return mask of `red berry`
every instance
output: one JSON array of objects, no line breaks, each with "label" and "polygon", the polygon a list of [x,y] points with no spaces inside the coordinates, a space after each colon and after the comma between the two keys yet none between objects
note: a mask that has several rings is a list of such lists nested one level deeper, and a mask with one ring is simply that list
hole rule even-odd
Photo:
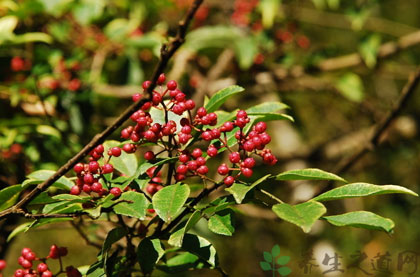
[{"label": "red berry", "polygon": [[31,268],[33,264],[32,263],[32,262],[25,259],[23,259],[22,263],[21,261],[21,266],[26,269]]},{"label": "red berry", "polygon": [[11,61],[11,67],[12,71],[19,71],[23,70],[25,66],[25,62],[24,61],[21,57],[13,57]]},{"label": "red berry", "polygon": [[266,130],[267,126],[265,122],[258,122],[255,126],[255,131],[259,132],[257,133],[262,133]]},{"label": "red berry", "polygon": [[121,154],[121,148],[117,147],[113,147],[112,146],[111,151],[112,156],[119,157]]},{"label": "red berry", "polygon": [[37,270],[40,274],[41,273],[44,272],[48,270],[48,265],[44,263],[40,263],[39,265],[38,263]]},{"label": "red berry", "polygon": [[26,274],[25,273],[23,269],[17,269],[14,274],[14,277],[22,277]]},{"label": "red berry", "polygon": [[93,161],[89,162],[89,171],[93,173],[96,173],[99,168],[99,163],[96,161]]},{"label": "red berry", "polygon": [[226,132],[232,131],[234,127],[234,124],[230,121],[226,122],[225,122],[222,127],[221,130],[221,131]]},{"label": "red berry", "polygon": [[271,139],[271,137],[266,133],[262,133],[262,135],[261,133],[259,137],[261,140],[262,144],[266,145],[266,144],[270,143]]},{"label": "red berry", "polygon": [[102,189],[102,184],[98,182],[94,182],[91,186],[92,187],[90,187],[93,192],[99,193]]},{"label": "red berry", "polygon": [[156,186],[152,185],[148,185],[146,188],[146,192],[150,194],[150,195],[154,195],[157,191],[157,190]]},{"label": "red berry", "polygon": [[82,188],[83,192],[88,193],[92,192],[91,191],[91,186],[87,184],[84,184]]},{"label": "red berry", "polygon": [[122,149],[127,153],[134,153],[136,149],[135,145],[133,144],[125,144]]},{"label": "red berry", "polygon": [[246,118],[247,116],[247,115],[246,111],[242,110],[238,110],[236,116],[238,118]]},{"label": "red berry", "polygon": [[197,169],[197,171],[198,173],[203,175],[207,174],[209,170],[207,166],[203,165],[201,166]]},{"label": "red berry", "polygon": [[31,251],[32,252],[28,252],[22,255],[26,260],[31,261],[32,261],[36,259],[36,257],[35,253]]},{"label": "red berry", "polygon": [[202,117],[206,115],[207,113],[206,109],[204,107],[200,107],[197,111],[197,115],[200,117]]},{"label": "red berry", "polygon": [[233,152],[229,154],[229,158],[230,162],[234,163],[238,163],[240,160],[240,154],[237,152]]},{"label": "red berry", "polygon": [[84,183],[88,184],[92,184],[94,182],[94,178],[92,174],[88,173],[84,175],[83,179]]},{"label": "red berry", "polygon": [[114,194],[114,197],[119,197],[121,194],[122,193],[120,188],[119,187],[115,187],[111,189],[110,192],[113,196]]},{"label": "red berry", "polygon": [[50,251],[48,257],[52,258],[53,259],[57,259],[59,256],[58,247],[56,245],[52,245],[50,248]]},{"label": "red berry", "polygon": [[251,152],[254,150],[255,146],[253,142],[248,140],[249,141],[246,141],[243,145],[243,147],[246,151]]},{"label": "red berry", "polygon": [[254,159],[249,157],[250,158],[246,158],[244,161],[244,166],[247,168],[252,168],[254,167],[256,162],[255,161]]},{"label": "red berry", "polygon": [[79,187],[77,186],[73,186],[70,190],[70,194],[73,195],[79,195],[81,192]]},{"label": "red berry", "polygon": [[229,187],[233,184],[235,180],[233,176],[227,176],[224,180],[224,184],[228,187]]},{"label": "red berry", "polygon": [[160,74],[157,80],[157,84],[160,85],[161,85],[165,82],[166,78],[164,73],[163,73],[161,74]]},{"label": "red berry", "polygon": [[183,174],[176,173],[175,176],[175,180],[177,181],[181,181],[185,179],[187,177]]},{"label": "red berry", "polygon": [[253,172],[252,169],[244,167],[241,168],[241,172],[245,177],[249,177],[248,178],[252,176]]},{"label": "red berry", "polygon": [[234,122],[236,126],[237,126],[240,128],[246,127],[244,126],[247,124],[247,120],[244,118],[237,118]]},{"label": "red berry", "polygon": [[67,277],[82,277],[82,275],[77,269],[72,266],[68,266],[67,268],[66,266],[66,271]]},{"label": "red berry", "polygon": [[153,95],[152,99],[153,105],[157,106],[158,104],[162,102],[162,96],[158,93],[153,93]]},{"label": "red berry", "polygon": [[203,157],[198,157],[196,160],[196,161],[199,166],[207,164],[206,163],[206,159]]},{"label": "red berry", "polygon": [[208,141],[212,140],[213,139],[211,131],[206,131],[202,133],[201,136],[203,139],[203,140]]},{"label": "red berry", "polygon": [[191,154],[194,158],[197,158],[202,156],[202,150],[198,148],[195,148]]},{"label": "red berry", "polygon": [[102,167],[102,174],[105,174],[112,173],[114,169],[112,165],[113,164],[104,164]]},{"label": "red berry", "polygon": [[187,163],[185,162],[189,161],[189,156],[186,154],[181,154],[179,157],[179,161],[183,163]]},{"label": "red berry", "polygon": [[174,90],[177,88],[177,84],[176,81],[172,80],[167,83],[167,88],[170,90]]},{"label": "red berry", "polygon": [[191,110],[195,108],[195,102],[192,100],[190,99],[185,102],[185,107],[186,105],[187,110]]},{"label": "red berry", "polygon": [[198,167],[198,165],[196,161],[189,161],[187,164],[188,169],[192,171],[195,171]]},{"label": "red berry", "polygon": [[62,258],[63,257],[67,255],[68,253],[68,251],[66,247],[60,247],[58,248],[59,254]]},{"label": "red berry", "polygon": [[[48,270],[43,272],[41,277],[52,277],[53,275],[51,271]],[[68,274],[67,276],[69,276]]]},{"label": "red berry", "polygon": [[208,148],[207,152],[208,156],[213,157],[214,157],[218,154],[218,150],[217,149],[214,145],[210,145]]},{"label": "red berry", "polygon": [[5,269],[7,265],[6,261],[4,260],[0,260],[0,271]]},{"label": "red berry", "polygon": [[151,83],[151,81],[147,81],[149,80],[145,81],[144,81],[142,85],[143,89],[146,90],[150,87]]},{"label": "red berry", "polygon": [[133,102],[135,102],[139,101],[142,97],[143,96],[139,93],[137,93],[133,95],[132,98]]},{"label": "red berry", "polygon": [[175,96],[175,100],[179,102],[183,102],[185,100],[186,96],[183,92],[178,92]]},{"label": "red berry", "polygon": [[99,154],[102,154],[104,151],[104,146],[101,144],[97,146],[95,146],[97,147],[93,150]]},{"label": "red berry", "polygon": [[184,110],[181,105],[177,104],[172,107],[172,112],[178,115],[182,115],[184,111]]},{"label": "red berry", "polygon": [[221,175],[227,175],[229,173],[229,169],[227,165],[225,164],[223,164],[219,166],[218,169],[218,173]]},{"label": "red berry", "polygon": [[178,166],[176,172],[180,174],[186,174],[188,170],[188,167],[186,165],[182,164]]},{"label": "red berry", "polygon": [[71,91],[76,91],[80,89],[81,85],[81,81],[79,79],[75,78],[70,81],[68,85],[68,89]]},{"label": "red berry", "polygon": [[219,138],[221,134],[220,130],[216,128],[217,129],[213,129],[211,132],[213,140],[214,139],[215,139]]},{"label": "red berry", "polygon": [[84,167],[85,166],[81,163],[77,163],[73,168],[73,170],[77,173],[81,173],[83,171]]},{"label": "red berry", "polygon": [[187,125],[181,128],[181,132],[185,134],[190,134],[192,130],[190,126]]},{"label": "red berry", "polygon": [[149,160],[153,160],[155,157],[154,153],[152,151],[148,151],[144,154],[144,158],[149,161]]},{"label": "red berry", "polygon": [[147,140],[152,141],[154,141],[156,138],[156,136],[154,132],[150,130],[147,130],[144,134],[144,136]]}]

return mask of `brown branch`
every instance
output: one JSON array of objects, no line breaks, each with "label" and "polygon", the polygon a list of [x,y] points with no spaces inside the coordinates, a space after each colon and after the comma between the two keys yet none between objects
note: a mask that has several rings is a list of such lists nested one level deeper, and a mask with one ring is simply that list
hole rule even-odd
[{"label": "brown branch", "polygon": [[143,104],[150,100],[153,90],[155,87],[159,76],[165,69],[170,59],[185,40],[186,33],[189,25],[193,17],[203,0],[195,0],[194,2],[188,11],[184,19],[180,21],[177,34],[176,36],[168,45],[164,44],[161,51],[161,58],[155,69],[151,79],[151,86],[146,90],[147,96],[141,100],[132,104],[107,128],[101,133],[96,135],[83,149],[58,170],[58,171],[45,181],[38,185],[17,203],[13,206],[1,212],[0,213],[0,219],[15,213],[39,194],[50,186],[62,176],[63,176],[77,163],[90,153],[95,147],[101,143],[126,121],[130,117],[132,113],[139,109]]},{"label": "brown branch", "polygon": [[411,75],[407,83],[403,88],[400,96],[398,100],[393,107],[377,126],[375,130],[368,141],[363,148],[350,157],[340,162],[337,167],[334,171],[338,174],[342,174],[349,169],[361,158],[368,152],[374,149],[379,143],[381,137],[387,129],[393,120],[399,115],[402,110],[406,105],[409,99],[414,93],[420,81],[420,69],[419,69]]}]

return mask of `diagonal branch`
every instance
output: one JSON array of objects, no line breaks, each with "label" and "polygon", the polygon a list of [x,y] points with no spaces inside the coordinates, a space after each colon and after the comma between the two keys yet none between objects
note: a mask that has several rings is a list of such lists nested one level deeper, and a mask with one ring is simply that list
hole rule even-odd
[{"label": "diagonal branch", "polygon": [[168,44],[164,44],[162,47],[160,60],[155,69],[151,79],[151,84],[146,91],[147,96],[141,100],[132,104],[116,119],[114,123],[107,128],[101,133],[96,135],[83,149],[65,164],[54,174],[49,178],[38,185],[17,203],[13,206],[1,212],[0,213],[0,219],[16,213],[27,203],[36,197],[41,192],[48,188],[50,186],[62,176],[66,174],[72,167],[90,153],[95,147],[101,143],[126,121],[130,117],[132,113],[139,109],[142,105],[151,99],[152,93],[156,85],[158,77],[165,69],[170,59],[181,45],[184,43],[188,27],[203,0],[195,0],[185,16],[185,18],[180,21],[176,37]]}]

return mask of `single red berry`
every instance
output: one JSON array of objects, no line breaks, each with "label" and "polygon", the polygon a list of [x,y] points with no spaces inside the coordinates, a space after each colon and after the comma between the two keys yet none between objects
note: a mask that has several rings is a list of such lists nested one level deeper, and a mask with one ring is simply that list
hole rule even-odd
[{"label": "single red berry", "polygon": [[220,130],[217,128],[215,130],[214,128],[211,132],[212,134],[212,138],[215,139],[219,138],[221,134]]},{"label": "single red berry", "polygon": [[249,157],[250,158],[246,158],[244,161],[244,166],[248,168],[252,168],[254,167],[256,162],[255,161],[253,158]]},{"label": "single red berry", "polygon": [[135,145],[133,144],[125,144],[122,149],[127,153],[134,153],[136,149]]},{"label": "single red berry", "polygon": [[81,81],[79,79],[75,78],[76,79],[72,79],[68,84],[68,89],[71,91],[76,91],[80,89],[81,85]]},{"label": "single red berry", "polygon": [[254,174],[253,173],[252,169],[244,167],[242,167],[241,170],[241,172],[244,176],[249,178],[250,177]]},{"label": "single red berry", "polygon": [[5,269],[7,265],[6,261],[4,260],[0,260],[0,271]]},{"label": "single red berry", "polygon": [[165,74],[163,73],[161,74],[160,74],[157,80],[157,84],[160,85],[161,85],[165,82],[166,78]]},{"label": "single red berry", "polygon": [[23,248],[21,252],[22,255],[24,255],[30,252],[31,252],[33,251],[29,248]]},{"label": "single red berry", "polygon": [[213,139],[211,131],[204,131],[201,135],[201,136],[203,139],[203,140],[207,141],[211,141]]},{"label": "single red berry", "polygon": [[94,150],[96,152],[99,154],[102,154],[104,151],[104,147],[101,143],[100,145],[96,146]]},{"label": "single red berry", "polygon": [[191,110],[195,108],[195,102],[192,100],[190,99],[185,102],[185,107],[186,105],[187,110]]},{"label": "single red berry", "polygon": [[122,130],[121,133],[121,137],[125,139],[128,139],[130,137],[131,133],[127,128],[126,128]]},{"label": "single red berry", "polygon": [[196,148],[192,151],[191,155],[195,158],[201,157],[202,155],[202,150],[198,148]]},{"label": "single red berry", "polygon": [[225,183],[226,187],[229,187],[234,183],[235,179],[233,176],[227,176],[224,180],[224,185]]},{"label": "single red berry", "polygon": [[94,178],[92,174],[88,173],[84,175],[83,178],[84,183],[88,184],[92,184],[94,182]]},{"label": "single red berry", "polygon": [[32,262],[25,259],[21,262],[21,266],[26,269],[31,268],[33,264],[32,263]]},{"label": "single red berry", "polygon": [[179,161],[183,163],[187,163],[185,162],[189,161],[189,156],[186,154],[181,154],[179,157]]},{"label": "single red berry", "polygon": [[208,148],[207,152],[208,156],[213,157],[214,157],[218,154],[218,150],[217,149],[214,145],[210,145]]},{"label": "single red berry", "polygon": [[132,98],[133,102],[137,102],[138,101],[142,98],[142,94],[138,93],[137,93],[133,95]]},{"label": "single red berry", "polygon": [[255,146],[253,142],[249,140],[247,141],[243,144],[243,147],[246,151],[251,152],[254,150]]},{"label": "single red berry", "polygon": [[73,168],[73,170],[77,173],[81,173],[83,171],[84,167],[85,166],[81,163],[77,163]]},{"label": "single red berry", "polygon": [[152,102],[146,102],[146,104],[145,102],[141,108],[143,111],[146,111],[150,109],[152,105]]},{"label": "single red berry", "polygon": [[24,277],[25,273],[23,269],[17,269],[14,274],[14,277]]},{"label": "single red berry", "polygon": [[182,115],[184,111],[184,110],[181,105],[177,104],[172,107],[172,112],[178,115]]},{"label": "single red berry", "polygon": [[162,185],[157,185],[156,188],[157,192],[158,191],[164,188]]},{"label": "single red berry", "polygon": [[227,165],[225,164],[221,164],[218,168],[218,173],[221,175],[227,175],[229,173],[229,169]]},{"label": "single red berry", "polygon": [[94,192],[99,193],[102,189],[102,184],[98,182],[94,182],[91,186],[91,190]]},{"label": "single red berry", "polygon": [[184,125],[181,129],[181,132],[185,134],[190,134],[192,130],[190,126],[186,125],[185,127]]},{"label": "single red berry", "polygon": [[197,169],[197,171],[198,173],[203,175],[207,174],[209,170],[207,166],[203,165],[201,166]]},{"label": "single red berry", "polygon": [[149,80],[145,81],[144,81],[142,85],[143,89],[146,90],[150,87],[151,83],[151,81],[147,81]]},{"label": "single red berry", "polygon": [[112,146],[111,151],[112,156],[119,157],[121,154],[121,148],[117,147],[113,147]]},{"label": "single red berry", "polygon": [[187,178],[186,177],[184,174],[176,173],[175,176],[175,180],[177,181],[181,181]]},{"label": "single red berry", "polygon": [[84,184],[82,187],[83,192],[88,193],[92,192],[91,191],[91,186],[87,184]]},{"label": "single red berry", "polygon": [[195,171],[198,167],[198,165],[196,161],[189,161],[187,164],[188,169],[192,171]]},{"label": "single red berry", "polygon": [[119,197],[121,194],[122,193],[120,188],[119,187],[115,187],[111,189],[110,192],[113,196],[114,194],[114,197]]},{"label": "single red berry", "polygon": [[186,96],[183,92],[178,92],[175,96],[175,100],[179,102],[183,102],[185,100]]},{"label": "single red berry", "polygon": [[188,167],[186,165],[182,164],[178,166],[176,170],[177,173],[182,174],[186,174],[188,170]]},{"label": "single red berry", "polygon": [[113,164],[104,164],[102,167],[102,174],[105,174],[112,173],[114,169],[112,165]]},{"label": "single red berry", "polygon": [[[41,276],[42,277],[52,277],[53,275],[51,271],[47,270],[48,271],[44,271]],[[68,274],[67,276],[69,276]]]},{"label": "single red berry", "polygon": [[168,82],[167,85],[168,90],[175,90],[177,88],[177,84],[176,81],[172,80]]},{"label": "single red berry", "polygon": [[98,162],[96,161],[93,161],[89,162],[89,171],[93,173],[96,173],[98,171],[99,167],[100,167]]},{"label": "single red berry", "polygon": [[207,164],[206,163],[206,159],[203,157],[198,157],[196,160],[196,161],[199,166]]},{"label": "single red berry", "polygon": [[234,124],[230,121],[226,122],[225,122],[222,127],[221,130],[221,131],[226,132],[232,131],[234,127]]},{"label": "single red berry", "polygon": [[267,133],[263,133],[261,134],[260,134],[259,138],[260,138],[263,145],[265,145],[269,143],[270,143],[271,139],[271,138]]},{"label": "single red berry", "polygon": [[48,257],[53,259],[57,259],[59,256],[58,248],[55,244],[50,247],[50,251]]},{"label": "single red berry", "polygon": [[152,141],[154,141],[156,138],[156,136],[154,132],[150,130],[147,130],[144,134],[144,136],[147,140]]},{"label": "single red berry", "polygon": [[255,131],[259,132],[257,133],[262,133],[266,130],[267,126],[268,125],[264,122],[258,122],[255,126]]},{"label": "single red berry", "polygon": [[230,162],[234,163],[238,163],[240,160],[240,156],[239,152],[233,152],[229,154],[229,158]]},{"label": "single red berry", "polygon": [[217,116],[216,113],[213,112],[208,114],[208,119],[209,117],[210,122],[213,122],[217,120]]},{"label": "single red berry", "polygon": [[32,252],[28,252],[22,255],[26,260],[31,261],[32,261],[36,259],[36,257],[35,253],[31,251]]},{"label": "single red berry", "polygon": [[247,112],[243,110],[238,110],[236,116],[238,118],[246,118],[247,116]]},{"label": "single red berry", "polygon": [[148,185],[146,188],[146,192],[150,194],[150,195],[154,195],[157,191],[157,190],[156,186],[152,185]]},{"label": "single red berry", "polygon": [[240,128],[246,127],[244,126],[248,123],[247,122],[245,118],[237,118],[234,122],[236,126],[237,126]]},{"label": "single red berry", "polygon": [[40,263],[39,265],[38,263],[37,270],[40,274],[41,273],[44,272],[48,270],[48,265],[44,263]]},{"label": "single red berry", "polygon": [[58,248],[59,254],[62,258],[63,257],[67,255],[68,253],[68,251],[66,247],[60,247]]},{"label": "single red berry", "polygon": [[11,67],[12,71],[22,71],[24,69],[25,65],[25,64],[24,60],[20,57],[13,57],[11,61]]},{"label": "single red berry", "polygon": [[151,151],[147,151],[146,153],[145,151],[144,157],[145,159],[149,161],[149,160],[153,160],[155,157],[154,153]]},{"label": "single red berry", "polygon": [[73,186],[72,188],[71,186],[70,193],[72,195],[80,195],[81,192],[79,187],[77,186]]},{"label": "single red berry", "polygon": [[197,111],[197,115],[200,117],[202,117],[206,115],[207,113],[206,109],[204,107],[200,107]]},{"label": "single red berry", "polygon": [[72,266],[68,266],[67,268],[66,266],[66,271],[67,277],[82,277],[82,275],[77,269]]},{"label": "single red berry", "polygon": [[158,93],[153,93],[152,99],[153,105],[157,106],[158,104],[162,102],[162,96]]}]

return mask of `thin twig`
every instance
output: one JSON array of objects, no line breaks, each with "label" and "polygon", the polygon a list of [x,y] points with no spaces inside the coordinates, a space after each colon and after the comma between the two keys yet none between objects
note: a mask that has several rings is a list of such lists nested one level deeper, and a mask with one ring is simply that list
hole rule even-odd
[{"label": "thin twig", "polygon": [[48,179],[38,185],[17,203],[13,206],[1,212],[0,213],[0,219],[13,214],[17,213],[18,210],[33,199],[40,193],[46,189],[61,177],[65,175],[72,167],[90,153],[95,147],[101,143],[126,121],[129,117],[145,103],[151,99],[153,89],[156,87],[157,80],[159,76],[165,69],[170,59],[185,40],[187,29],[197,10],[203,1],[204,0],[195,0],[185,17],[179,24],[177,35],[168,45],[162,45],[161,58],[155,69],[151,79],[151,84],[146,91],[147,96],[141,100],[132,104],[107,128],[101,133],[96,135],[81,151],[72,158]]}]

